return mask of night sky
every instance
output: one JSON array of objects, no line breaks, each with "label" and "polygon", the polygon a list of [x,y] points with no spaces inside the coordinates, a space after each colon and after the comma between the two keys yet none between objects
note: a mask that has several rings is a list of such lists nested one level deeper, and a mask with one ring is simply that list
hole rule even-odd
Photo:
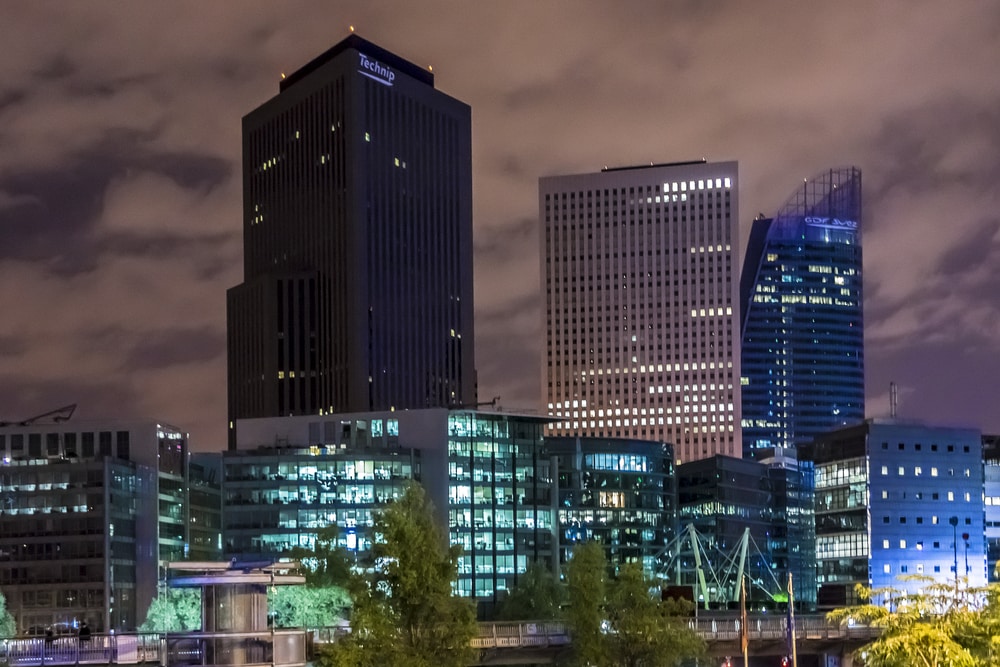
[{"label": "night sky", "polygon": [[899,416],[1000,432],[1000,4],[989,2],[342,2],[81,3],[0,1],[0,419],[21,419],[69,403],[79,403],[75,419],[156,417],[190,431],[194,449],[222,449],[225,442],[225,290],[242,280],[240,119],[278,91],[278,80],[343,38],[354,24],[358,34],[417,64],[433,66],[437,87],[473,108],[477,366],[481,400],[500,394],[504,409],[540,409],[541,324],[536,180],[543,175],[596,171],[602,167],[699,159],[740,161],[741,249],[755,214],[773,214],[803,179],[832,166],[858,165],[864,172],[863,226],[868,414],[887,416],[890,380],[899,384]]}]

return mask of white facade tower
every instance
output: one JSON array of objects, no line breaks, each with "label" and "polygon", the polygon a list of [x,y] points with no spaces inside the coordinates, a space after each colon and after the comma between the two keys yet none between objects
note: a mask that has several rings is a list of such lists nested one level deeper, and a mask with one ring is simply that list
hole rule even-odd
[{"label": "white facade tower", "polygon": [[673,443],[678,463],[720,454],[741,457],[739,361],[739,271],[733,250],[738,248],[738,163],[701,161],[603,170],[599,173],[545,177],[538,183],[543,290],[546,297],[544,330],[546,341],[542,373],[543,394],[548,414],[563,418],[548,429],[551,435],[601,436],[658,440]]}]

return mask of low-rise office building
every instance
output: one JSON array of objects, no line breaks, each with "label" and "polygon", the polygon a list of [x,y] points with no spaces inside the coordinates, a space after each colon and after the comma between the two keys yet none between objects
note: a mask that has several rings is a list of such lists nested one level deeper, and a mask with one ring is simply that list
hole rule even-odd
[{"label": "low-rise office building", "polygon": [[1000,435],[983,435],[984,488],[984,522],[987,562],[987,576],[990,583],[1000,582]]},{"label": "low-rise office building", "polygon": [[676,494],[672,446],[661,442],[616,438],[580,437],[557,437],[545,439],[546,452],[552,459],[552,476],[557,485],[556,496],[558,519],[557,539],[560,565],[564,565],[571,558],[574,545],[591,540],[601,543],[613,568],[631,562],[640,563],[649,577],[655,573],[657,558],[676,531]]},{"label": "low-rise office building", "polygon": [[690,537],[691,527],[698,536],[701,553],[696,555],[691,539],[683,534],[677,542],[673,570],[667,573],[676,583],[695,587],[697,600],[703,604],[722,606],[736,604],[740,594],[739,577],[740,565],[750,584],[746,595],[754,607],[773,608],[786,600],[788,575],[793,574],[796,603],[805,611],[815,607],[814,544],[812,525],[812,479],[808,466],[802,466],[785,450],[776,450],[759,461],[718,455],[678,466],[678,511],[681,530]]},{"label": "low-rise office building", "polygon": [[800,449],[800,456],[815,465],[816,523],[819,606],[836,607],[858,602],[854,590],[856,583],[876,588],[890,587],[910,591],[920,590],[924,583],[900,579],[901,575],[923,575],[942,582],[958,580],[957,585],[979,586],[986,582],[986,553],[984,536],[982,439],[979,430],[920,424],[889,419],[870,419],[859,425],[840,429],[816,438],[813,444]]},{"label": "low-rise office building", "polygon": [[237,420],[235,427],[237,448],[226,452],[223,461],[224,544],[228,555],[257,558],[286,556],[296,546],[312,548],[320,529],[332,525],[339,527],[339,545],[351,551],[363,563],[372,543],[373,511],[401,494],[408,480],[421,482],[433,503],[442,526],[447,526],[450,543],[463,546],[455,592],[489,603],[497,601],[534,559],[550,561],[553,553],[553,514],[549,462],[543,451],[542,427],[549,419],[490,411],[435,409]]},{"label": "low-rise office building", "polygon": [[[160,563],[189,557],[192,512],[188,492],[190,481],[187,434],[174,427],[155,422],[112,422],[0,425],[0,587],[22,633],[42,633],[48,627],[76,627],[85,620],[95,632],[133,630],[142,622],[161,576]],[[217,556],[218,552],[207,549],[201,553]]]}]

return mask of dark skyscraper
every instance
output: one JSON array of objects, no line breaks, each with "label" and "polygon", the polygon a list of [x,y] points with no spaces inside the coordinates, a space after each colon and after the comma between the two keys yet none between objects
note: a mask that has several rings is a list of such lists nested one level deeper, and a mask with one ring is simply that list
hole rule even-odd
[{"label": "dark skyscraper", "polygon": [[471,107],[435,89],[433,74],[353,34],[281,81],[279,94],[243,118],[244,282],[227,293],[230,445],[234,420],[242,418],[452,406],[474,402],[471,153]]},{"label": "dark skyscraper", "polygon": [[742,348],[742,423],[744,456],[753,456],[756,450],[797,445],[842,425],[860,422],[864,417],[864,360],[861,224],[861,171],[855,167],[829,170],[803,183],[774,218],[760,218],[753,223],[741,280]]}]

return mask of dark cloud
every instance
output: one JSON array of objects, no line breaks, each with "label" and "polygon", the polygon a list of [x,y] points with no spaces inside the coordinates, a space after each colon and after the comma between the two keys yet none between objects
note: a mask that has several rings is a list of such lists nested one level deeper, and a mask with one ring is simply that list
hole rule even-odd
[{"label": "dark cloud", "polygon": [[899,0],[843,6],[769,1],[734,3],[554,0],[546,3],[425,4],[303,1],[293,8],[257,0],[234,5],[185,2],[141,6],[107,2],[65,3],[42,1],[5,6],[0,80],[0,307],[6,313],[0,347],[0,415],[40,412],[85,397],[77,416],[156,416],[192,431],[199,448],[221,448],[225,435],[225,289],[241,281],[240,117],[276,93],[278,79],[336,43],[353,23],[362,35],[419,64],[433,64],[437,87],[473,108],[476,331],[480,395],[514,407],[540,407],[541,309],[537,221],[537,177],[621,165],[693,159],[740,160],[743,232],[757,211],[774,212],[803,178],[835,165],[856,164],[864,168],[866,331],[869,394],[876,405],[886,393],[889,379],[900,381],[909,414],[945,419],[951,414],[1000,431],[1000,420],[986,400],[1000,371],[1000,229],[1000,77],[1000,7],[986,3],[919,4]]},{"label": "dark cloud", "polygon": [[25,339],[13,336],[8,336],[0,334],[0,358],[7,357],[13,357],[23,353],[27,348],[28,343]]},{"label": "dark cloud", "polygon": [[77,404],[75,419],[112,419],[124,414],[129,418],[152,417],[154,415],[144,415],[136,397],[127,386],[111,381],[102,381],[98,378],[68,376],[57,381],[36,381],[24,376],[0,375],[0,421],[22,421],[67,405]]},{"label": "dark cloud", "polygon": [[107,240],[94,233],[105,206],[105,194],[113,180],[135,171],[156,173],[172,180],[181,188],[207,193],[232,176],[233,164],[216,156],[188,153],[151,151],[143,146],[147,139],[133,132],[116,133],[109,131],[94,148],[79,156],[67,156],[67,163],[58,168],[20,173],[15,171],[0,179],[0,192],[5,192],[13,204],[0,207],[0,261],[9,258],[47,261],[51,271],[67,276],[93,270],[104,252],[131,252],[142,254],[203,243],[206,239],[186,238],[186,228],[171,224],[171,218],[178,213],[167,208],[162,209],[162,225],[153,233],[121,233]]},{"label": "dark cloud", "polygon": [[126,356],[127,364],[132,367],[159,368],[176,365],[204,362],[225,354],[226,346],[226,335],[216,329],[203,327],[196,329],[183,329],[165,330],[144,338],[137,343]]},{"label": "dark cloud", "polygon": [[[960,239],[958,243],[946,251],[941,257],[935,269],[945,276],[954,276],[965,273],[972,267],[981,265],[989,259],[1000,254],[1000,242],[994,243],[993,239],[998,237],[1000,230],[1000,217],[981,221],[971,226],[970,232]],[[995,267],[997,263],[990,263]]]}]

